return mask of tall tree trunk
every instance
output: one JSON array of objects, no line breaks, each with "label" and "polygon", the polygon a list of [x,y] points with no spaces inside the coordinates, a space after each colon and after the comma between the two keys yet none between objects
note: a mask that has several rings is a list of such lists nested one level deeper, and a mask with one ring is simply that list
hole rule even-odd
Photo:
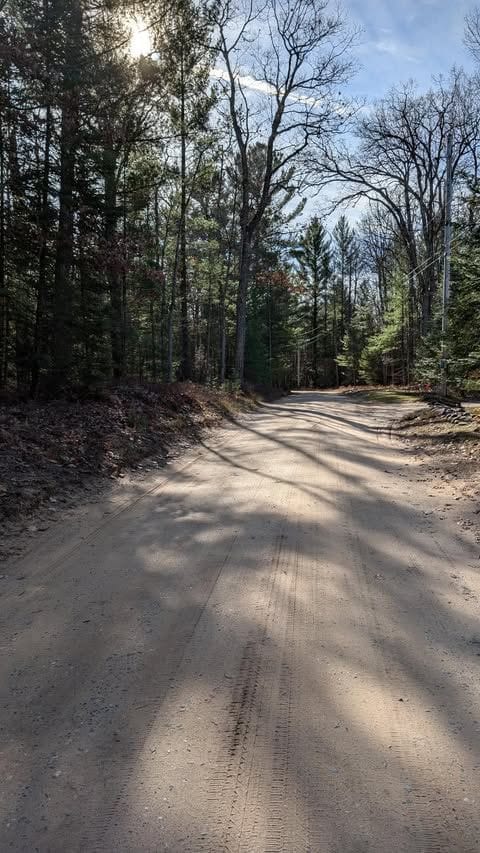
[{"label": "tall tree trunk", "polygon": [[52,118],[50,104],[47,103],[45,123],[45,136],[44,155],[41,196],[41,206],[39,219],[40,227],[40,246],[37,285],[37,290],[32,369],[30,394],[35,397],[38,386],[41,367],[46,355],[46,340],[45,317],[47,298],[47,274],[49,227],[49,210],[48,206],[50,178],[50,154],[52,130]]},{"label": "tall tree trunk", "polygon": [[71,378],[73,347],[73,285],[72,280],[73,266],[74,214],[74,182],[78,137],[79,115],[79,91],[78,70],[80,66],[80,43],[82,28],[82,13],[78,0],[73,0],[65,49],[65,61],[60,136],[60,177],[58,223],[54,279],[53,320],[53,388],[58,391],[65,387]]},{"label": "tall tree trunk", "polygon": [[[165,367],[167,360],[167,340],[168,334],[167,330],[168,318],[167,293],[167,289],[165,271],[165,258],[170,228],[171,219],[173,214],[173,205],[170,205],[166,218],[161,251],[159,253],[159,269],[161,273],[162,286],[160,312],[160,340],[159,345],[161,364],[161,373],[165,377]],[[158,213],[158,196],[157,198],[157,215]]]},{"label": "tall tree trunk", "polygon": [[104,207],[104,233],[106,252],[106,268],[110,300],[110,331],[112,366],[113,378],[118,379],[125,374],[125,353],[123,328],[124,324],[123,313],[123,293],[118,254],[119,250],[117,229],[119,215],[117,205],[117,158],[112,142],[106,142],[103,151]]},{"label": "tall tree trunk", "polygon": [[348,293],[347,316],[347,320],[348,326],[349,328],[351,323],[352,317],[352,262],[350,257],[349,261],[348,274]]},{"label": "tall tree trunk", "polygon": [[[173,366],[173,316],[174,310],[171,306],[168,313],[167,334],[167,380],[170,384],[174,381]],[[172,290],[173,292],[174,283],[172,278]]]},{"label": "tall tree trunk", "polygon": [[[219,316],[220,330],[219,328],[220,349],[219,384],[224,385],[226,377],[226,361],[227,349],[226,326],[226,300],[231,271],[236,219],[235,215],[237,196],[237,187],[235,184],[232,206],[232,218],[229,238],[228,242],[227,259],[225,274],[221,282],[219,296],[219,303],[220,309]],[[218,240],[220,245],[221,239],[219,234]],[[220,208],[220,200],[217,207]],[[222,170],[223,168],[223,158],[222,160]]]},{"label": "tall tree trunk", "polygon": [[71,101],[70,105],[63,107],[61,125],[59,211],[54,280],[53,343],[53,384],[55,390],[61,390],[69,382],[72,365],[73,341],[72,305],[73,295],[72,291],[74,220],[74,207],[73,194],[76,151],[76,108]]},{"label": "tall tree trunk", "polygon": [[[79,273],[80,295],[80,309],[82,324],[82,331],[81,340],[83,348],[83,371],[84,381],[90,381],[92,374],[92,367],[91,344],[90,335],[88,327],[88,288],[89,282],[88,263],[82,243],[79,248]],[[82,221],[80,220],[79,227],[80,233],[84,233],[82,227]]]},{"label": "tall tree trunk", "polygon": [[[325,280],[324,284],[323,297],[323,316],[324,324],[323,347],[323,355],[325,359],[327,356],[328,328],[328,302],[327,283]],[[323,372],[325,376],[325,367]]]},{"label": "tall tree trunk", "polygon": [[211,336],[212,314],[212,290],[211,271],[211,267],[209,263],[208,289],[207,298],[206,336],[205,355],[205,379],[208,384],[211,378],[210,376],[211,364]]},{"label": "tall tree trunk", "polygon": [[410,271],[408,283],[408,314],[407,318],[408,328],[408,346],[407,348],[408,364],[407,370],[409,375],[410,373],[411,365],[414,364],[416,345],[416,303],[415,288],[414,273]]},{"label": "tall tree trunk", "polygon": [[157,377],[157,364],[156,341],[155,313],[154,310],[154,300],[150,298],[150,326],[151,348],[151,368],[153,381],[156,381]]},{"label": "tall tree trunk", "polygon": [[433,306],[438,277],[437,274],[437,269],[435,264],[431,264],[420,276],[422,294],[421,309],[422,307],[421,327],[423,336],[427,335],[430,330],[433,311]]},{"label": "tall tree trunk", "polygon": [[239,272],[238,287],[236,309],[236,342],[235,365],[235,380],[243,385],[246,333],[247,307],[248,286],[251,256],[252,241],[252,237],[247,225],[242,224],[240,253],[239,264]]},{"label": "tall tree trunk", "polygon": [[232,252],[233,232],[232,234],[232,241],[229,243],[225,273],[221,280],[219,294],[219,337],[220,341],[219,364],[219,383],[221,386],[225,383],[226,375],[226,359],[227,349],[226,326],[226,298],[231,269]]},{"label": "tall tree trunk", "polygon": [[223,387],[226,377],[226,358],[227,346],[225,316],[225,303],[221,304],[220,327],[220,357],[219,380],[219,384]]},{"label": "tall tree trunk", "polygon": [[3,122],[0,114],[0,389],[6,386],[8,371],[8,298],[6,282],[5,259],[5,167]]},{"label": "tall tree trunk", "polygon": [[[159,317],[157,313],[158,335],[158,343],[156,347],[159,364],[156,365],[156,378],[158,378],[159,367],[161,374],[162,366],[163,348],[164,326],[165,296],[165,282],[163,274],[163,259],[160,249],[160,219],[158,193],[158,187],[155,187],[154,196],[154,220],[155,242],[155,269],[157,273],[160,290]],[[167,229],[168,227],[168,218],[167,220]]]},{"label": "tall tree trunk", "polygon": [[186,172],[186,131],[185,98],[184,61],[182,52],[181,58],[180,105],[181,117],[181,197],[180,222],[180,260],[179,279],[181,322],[181,361],[180,370],[181,378],[185,380],[191,378],[191,361],[188,316],[188,283],[187,260],[186,233],[187,199]]},{"label": "tall tree trunk", "polygon": [[125,156],[123,164],[123,193],[122,216],[122,235],[123,237],[121,251],[122,264],[121,265],[121,309],[120,313],[121,335],[122,369],[123,376],[128,372],[128,330],[127,326],[128,320],[127,276],[128,264],[127,220],[126,178],[126,170],[127,160]]},{"label": "tall tree trunk", "polygon": [[[46,74],[45,95],[46,105],[44,155],[39,216],[40,242],[37,284],[36,305],[30,393],[33,398],[36,393],[42,364],[45,360],[47,340],[46,321],[45,315],[47,298],[47,272],[49,229],[49,211],[48,207],[50,178],[50,154],[52,131],[52,111],[50,101],[50,45],[47,37],[46,52]],[[50,28],[50,5],[49,0],[43,0],[43,5],[45,32],[48,33]]]},{"label": "tall tree trunk", "polygon": [[341,282],[340,305],[339,337],[341,342],[345,332],[345,255],[342,249],[341,268]]},{"label": "tall tree trunk", "polygon": [[178,232],[177,237],[171,283],[170,300],[168,312],[167,333],[167,382],[174,382],[173,361],[173,327],[176,296],[176,287],[180,240],[180,233]]},{"label": "tall tree trunk", "polygon": [[333,351],[335,363],[335,369],[336,385],[339,386],[339,369],[337,360],[338,352],[337,324],[337,305],[336,288],[334,288],[333,293],[333,322],[332,327],[333,347]]},{"label": "tall tree trunk", "polygon": [[313,355],[312,362],[314,387],[317,387],[318,383],[318,342],[317,338],[318,328],[318,272],[315,266],[314,272],[313,291],[313,312],[312,321],[313,347]]},{"label": "tall tree trunk", "polygon": [[272,344],[272,301],[271,284],[269,281],[268,290],[268,350],[269,380],[271,387],[273,383],[272,358],[273,347]]}]

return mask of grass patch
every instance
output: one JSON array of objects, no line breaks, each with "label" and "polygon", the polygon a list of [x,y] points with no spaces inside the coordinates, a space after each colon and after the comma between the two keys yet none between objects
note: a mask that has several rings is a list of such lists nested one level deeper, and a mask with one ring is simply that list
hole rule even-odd
[{"label": "grass patch", "polygon": [[371,402],[394,403],[417,402],[421,399],[415,392],[402,391],[391,391],[387,389],[381,390],[372,391],[368,392],[367,397]]},{"label": "grass patch", "polygon": [[383,388],[376,388],[372,389],[359,390],[354,392],[348,392],[352,397],[359,402],[365,402],[391,404],[397,404],[411,402],[418,402],[422,399],[419,394],[413,391],[399,389]]}]

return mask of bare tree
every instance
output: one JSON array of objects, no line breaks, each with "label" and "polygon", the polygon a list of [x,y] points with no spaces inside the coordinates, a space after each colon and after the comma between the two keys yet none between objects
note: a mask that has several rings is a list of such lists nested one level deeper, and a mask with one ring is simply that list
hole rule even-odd
[{"label": "bare tree", "polygon": [[458,186],[462,179],[473,183],[477,179],[480,132],[480,104],[475,83],[462,72],[453,71],[447,84],[440,80],[435,88],[423,95],[417,95],[413,83],[394,89],[356,124],[358,147],[352,152],[345,148],[323,147],[319,153],[317,167],[319,186],[331,183],[346,186],[341,192],[341,202],[354,202],[362,198],[380,204],[392,216],[406,252],[411,275],[416,277],[423,333],[427,331],[431,319],[433,300],[442,260],[441,245],[443,220],[446,141],[450,131],[454,135],[453,174]]},{"label": "bare tree", "polygon": [[392,266],[395,235],[395,227],[390,215],[385,213],[384,207],[378,205],[371,205],[369,211],[360,221],[359,228],[363,264],[366,269],[375,276],[379,316],[383,318],[388,307],[388,281]]},{"label": "bare tree", "polygon": [[480,7],[475,7],[465,16],[465,31],[464,40],[466,45],[476,60],[480,61]]},{"label": "bare tree", "polygon": [[[239,198],[239,242],[235,370],[237,380],[243,382],[248,290],[253,244],[263,217],[274,195],[283,188],[285,169],[305,151],[312,137],[319,138],[338,130],[346,118],[347,108],[338,98],[338,87],[351,71],[348,52],[353,37],[338,12],[328,13],[328,0],[242,0],[236,5],[233,0],[225,0],[210,7],[211,21],[215,28],[222,66],[216,70],[233,128],[238,153],[240,177]],[[253,196],[249,152],[257,142],[263,143],[262,188],[259,196]]]}]

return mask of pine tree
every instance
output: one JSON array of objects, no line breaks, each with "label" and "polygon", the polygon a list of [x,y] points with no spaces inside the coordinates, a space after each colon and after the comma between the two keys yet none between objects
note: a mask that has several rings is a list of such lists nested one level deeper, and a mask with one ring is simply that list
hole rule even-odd
[{"label": "pine tree", "polygon": [[192,190],[192,183],[198,170],[199,160],[203,155],[202,149],[208,150],[209,140],[198,138],[207,134],[207,119],[214,100],[208,86],[212,55],[205,47],[209,39],[209,28],[203,12],[190,0],[181,0],[170,9],[159,37],[159,48],[162,66],[162,75],[169,104],[168,108],[172,127],[179,149],[180,202],[178,216],[179,245],[178,256],[178,275],[181,310],[181,356],[179,374],[182,379],[189,379],[192,374],[192,351],[189,329],[189,291],[187,253],[187,213]]},{"label": "pine tree", "polygon": [[307,297],[311,312],[311,317],[308,332],[312,342],[312,372],[314,385],[318,385],[318,357],[320,332],[319,321],[320,300],[323,299],[323,356],[327,356],[328,346],[328,291],[330,275],[331,257],[331,245],[325,227],[315,215],[308,224],[303,235],[293,253],[294,257],[298,262],[302,277],[306,287]]}]

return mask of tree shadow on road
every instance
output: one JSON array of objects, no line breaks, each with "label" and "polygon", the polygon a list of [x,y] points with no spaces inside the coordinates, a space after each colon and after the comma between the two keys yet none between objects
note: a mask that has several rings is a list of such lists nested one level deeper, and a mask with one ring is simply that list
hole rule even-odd
[{"label": "tree shadow on road", "polygon": [[386,439],[362,446],[362,425],[340,417],[337,426],[354,429],[349,438],[338,431],[332,412],[308,415],[291,401],[267,408],[295,415],[287,424],[263,414],[227,438],[226,447],[207,446],[207,464],[174,474],[174,488],[148,497],[110,526],[52,573],[35,578],[5,617],[8,636],[7,683],[3,715],[12,782],[5,787],[5,849],[51,851],[97,850],[176,851],[272,850],[353,853],[390,850],[474,853],[479,840],[474,768],[480,763],[478,690],[471,676],[479,655],[476,591],[463,583],[467,564],[477,556],[466,539],[452,543],[435,520],[426,521],[422,508],[400,502],[384,471],[403,468]]}]

